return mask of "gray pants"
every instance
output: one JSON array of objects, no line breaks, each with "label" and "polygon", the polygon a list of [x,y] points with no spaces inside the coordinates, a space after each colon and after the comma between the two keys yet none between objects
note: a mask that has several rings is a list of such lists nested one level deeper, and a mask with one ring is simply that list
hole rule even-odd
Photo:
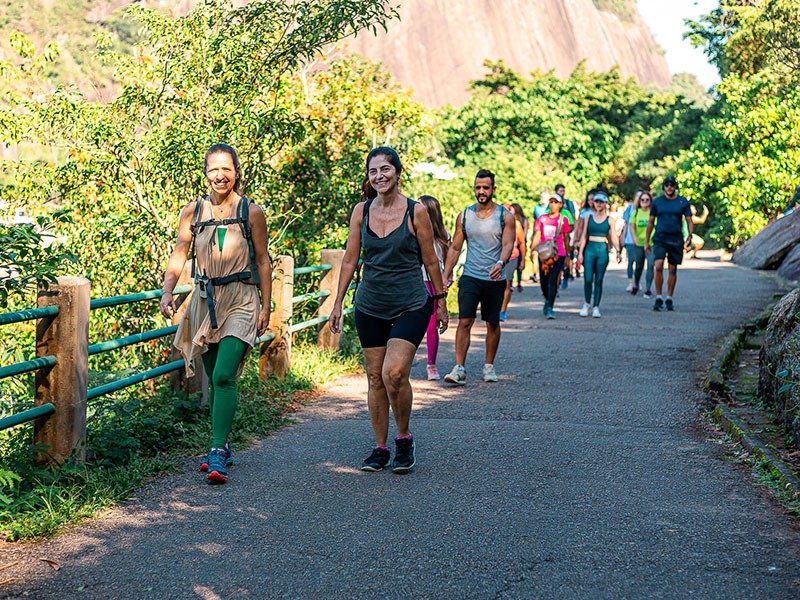
[{"label": "gray pants", "polygon": [[634,287],[639,288],[642,274],[646,262],[647,267],[646,276],[646,290],[650,292],[654,276],[654,266],[655,258],[652,249],[649,255],[646,254],[643,246],[634,246],[633,253],[635,266],[634,275]]}]

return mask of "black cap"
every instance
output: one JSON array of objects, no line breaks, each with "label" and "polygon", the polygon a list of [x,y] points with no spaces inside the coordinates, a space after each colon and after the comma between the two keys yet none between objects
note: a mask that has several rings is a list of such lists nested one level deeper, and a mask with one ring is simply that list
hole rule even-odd
[{"label": "black cap", "polygon": [[668,184],[673,184],[677,189],[678,185],[676,178],[672,175],[670,175],[665,178],[663,182],[662,187],[666,186]]}]

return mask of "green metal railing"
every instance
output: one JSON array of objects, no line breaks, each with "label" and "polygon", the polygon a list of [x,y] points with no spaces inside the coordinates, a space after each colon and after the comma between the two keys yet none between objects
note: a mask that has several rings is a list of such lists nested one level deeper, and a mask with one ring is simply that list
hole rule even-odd
[{"label": "green metal railing", "polygon": [[[185,367],[185,360],[179,359],[163,365],[92,388],[87,389],[87,399],[93,399],[160,376]],[[165,337],[174,334],[178,327],[174,325],[88,345],[88,354],[91,356],[132,345]],[[159,289],[106,298],[90,300],[90,310],[94,310],[160,298],[164,291]],[[54,366],[57,364],[57,356],[45,356],[0,367],[0,379]],[[0,419],[0,430],[22,424],[53,413],[56,408],[51,404],[44,404]],[[0,314],[0,325],[15,323],[56,316],[59,311],[55,305],[41,308],[29,309],[10,313]],[[292,325],[289,330],[293,333],[328,322],[328,316],[321,316]],[[298,275],[327,272],[333,268],[330,264],[322,264],[297,268],[293,269],[293,275]],[[292,297],[292,305],[311,300],[319,300],[330,296],[330,291],[324,290]],[[175,287],[173,294],[182,295],[192,291],[192,284]],[[269,332],[255,339],[258,344],[269,342],[275,338],[275,333]],[[351,314],[354,308],[345,309],[344,314]],[[354,283],[347,290],[356,289]]]}]

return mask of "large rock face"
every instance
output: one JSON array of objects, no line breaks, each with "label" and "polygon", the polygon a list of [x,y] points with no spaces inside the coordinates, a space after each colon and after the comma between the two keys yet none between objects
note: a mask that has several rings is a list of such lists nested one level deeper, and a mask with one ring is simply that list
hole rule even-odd
[{"label": "large rock face", "polygon": [[502,59],[508,66],[525,75],[534,70],[555,70],[560,76],[568,76],[578,63],[585,59],[590,70],[605,71],[618,64],[622,74],[636,78],[640,82],[667,86],[672,79],[664,55],[634,8],[631,21],[598,10],[592,0],[403,0],[400,4],[401,21],[390,22],[387,33],[361,33],[349,42],[349,49],[386,64],[392,73],[403,85],[412,89],[419,100],[430,106],[463,103],[468,97],[467,84],[485,74],[484,59]]},{"label": "large rock face", "polygon": [[775,269],[779,267],[784,259],[800,240],[800,210],[796,210],[790,214],[769,224],[737,249],[733,256],[733,261],[739,265],[755,269]]},{"label": "large rock face", "polygon": [[800,445],[800,287],[783,297],[774,309],[765,333],[760,355],[760,361],[758,395],[760,399],[773,407],[794,439],[794,443]]}]

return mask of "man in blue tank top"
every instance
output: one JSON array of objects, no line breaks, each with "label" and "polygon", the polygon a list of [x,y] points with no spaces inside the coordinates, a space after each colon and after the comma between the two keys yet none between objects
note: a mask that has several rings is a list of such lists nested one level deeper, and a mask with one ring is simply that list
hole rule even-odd
[{"label": "man in blue tank top", "polygon": [[[670,175],[664,180],[662,187],[664,194],[653,199],[646,231],[644,250],[646,254],[654,253],[654,259],[656,299],[653,310],[660,311],[664,308],[669,311],[674,310],[673,297],[677,279],[677,268],[682,262],[685,242],[682,228],[684,218],[688,229],[688,240],[690,240],[694,229],[689,201],[684,197],[677,195],[678,186],[675,177]],[[662,297],[664,259],[669,260],[669,265],[666,300]],[[650,244],[651,234],[655,227],[652,250]]]},{"label": "man in blue tank top", "polygon": [[451,372],[443,378],[446,382],[462,385],[466,382],[465,360],[470,343],[471,330],[480,304],[482,321],[486,322],[486,346],[483,379],[488,382],[496,382],[498,378],[494,368],[494,361],[500,341],[500,311],[506,286],[503,270],[512,253],[515,240],[515,228],[514,215],[492,200],[495,189],[495,176],[490,170],[480,169],[475,177],[474,192],[477,202],[460,213],[457,217],[454,236],[445,262],[444,277],[445,282],[451,281],[453,270],[458,260],[464,241],[467,241],[467,255],[458,290],[459,319],[455,342],[456,364]]}]

